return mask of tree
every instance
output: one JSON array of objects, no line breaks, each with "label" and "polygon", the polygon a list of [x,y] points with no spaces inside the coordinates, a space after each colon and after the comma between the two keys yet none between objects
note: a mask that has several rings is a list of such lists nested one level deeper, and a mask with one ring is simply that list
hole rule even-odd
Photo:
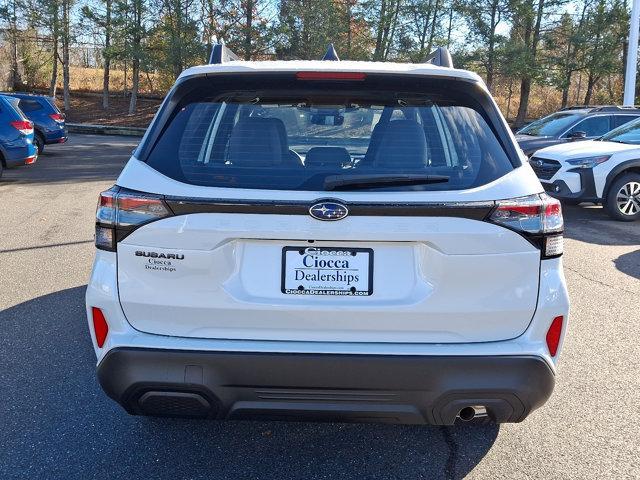
[{"label": "tree", "polygon": [[402,26],[399,41],[399,50],[407,54],[399,56],[404,57],[416,62],[422,62],[433,49],[435,38],[438,31],[442,26],[438,20],[444,12],[443,4],[443,0],[408,0],[402,9]]},{"label": "tree", "polygon": [[70,107],[70,45],[72,41],[71,34],[71,22],[70,13],[72,0],[61,0],[62,12],[62,18],[61,33],[63,57],[62,56],[63,72],[63,95],[64,109],[69,111]]},{"label": "tree", "polygon": [[366,11],[359,0],[334,0],[333,3],[335,9],[335,13],[332,21],[335,21],[335,27],[328,32],[333,36],[327,39],[329,44],[332,42],[336,44],[341,58],[356,60],[369,60],[371,57],[371,52],[374,45],[374,40],[366,18]]},{"label": "tree", "polygon": [[227,26],[224,40],[240,55],[246,60],[256,59],[266,54],[272,46],[272,36],[273,30],[270,25],[275,17],[275,11],[269,15],[268,10],[270,2],[263,0],[228,0],[220,3],[224,6],[222,19]]},{"label": "tree", "polygon": [[90,22],[98,33],[103,33],[104,37],[104,44],[102,49],[103,67],[103,80],[102,103],[103,109],[107,110],[109,107],[110,73],[111,61],[113,55],[112,48],[113,26],[112,18],[113,4],[113,0],[104,0],[104,11],[96,7],[96,5],[85,5],[82,9],[82,14],[85,20]]},{"label": "tree", "polygon": [[51,56],[51,63],[52,67],[51,76],[49,87],[49,95],[55,97],[57,89],[58,73],[59,48],[60,26],[60,0],[51,0],[47,2],[47,9],[50,20],[50,29],[52,41]]},{"label": "tree", "polygon": [[130,7],[130,21],[127,26],[126,32],[130,39],[130,51],[128,56],[132,59],[132,86],[129,109],[129,114],[133,114],[136,110],[137,106],[137,98],[139,90],[141,60],[144,54],[142,43],[147,34],[144,24],[144,18],[146,11],[146,5],[144,0],[131,0]]},{"label": "tree", "polygon": [[548,52],[548,63],[551,69],[551,83],[562,90],[562,96],[561,107],[566,107],[568,103],[569,91],[573,74],[583,68],[581,61],[584,55],[585,39],[584,23],[586,18],[586,12],[591,0],[585,0],[582,5],[579,18],[575,22],[573,16],[566,13],[562,15],[559,23],[547,33],[545,40]]},{"label": "tree", "polygon": [[25,0],[25,19],[32,30],[29,35],[34,44],[27,48],[27,54],[32,53],[38,49],[38,39],[41,34],[44,41],[48,40],[51,47],[45,54],[49,58],[40,65],[40,68],[50,64],[51,69],[48,90],[50,96],[55,96],[57,88],[59,55],[59,45],[61,28],[60,15],[61,5],[60,0]]},{"label": "tree", "polygon": [[518,127],[524,124],[528,109],[529,99],[532,84],[535,78],[541,74],[539,50],[542,31],[542,23],[551,8],[559,4],[554,0],[511,0],[509,11],[512,23],[511,35],[515,37],[520,45],[520,101],[516,118],[515,125]]},{"label": "tree", "polygon": [[112,0],[105,0],[105,11],[104,24],[105,40],[103,52],[103,57],[104,61],[103,66],[103,109],[107,110],[109,106],[110,68],[111,64],[111,49],[112,27]]},{"label": "tree", "polygon": [[489,90],[492,91],[496,71],[497,55],[497,50],[500,43],[504,41],[503,37],[497,33],[499,25],[503,22],[505,13],[507,12],[509,6],[507,0],[461,0],[459,6],[459,10],[462,16],[466,19],[474,39],[479,39],[481,46],[478,50],[478,55],[482,62],[486,73],[486,84]]},{"label": "tree", "polygon": [[8,0],[0,5],[0,18],[8,24],[8,34],[10,54],[10,79],[11,87],[15,90],[20,89],[23,83],[21,77],[19,67],[19,37],[20,35],[18,19],[21,18],[24,12],[24,3],[20,0]]},{"label": "tree", "polygon": [[341,24],[345,20],[339,16],[333,0],[281,0],[278,15],[278,23],[276,30],[278,37],[278,44],[276,48],[277,55],[287,59],[318,59],[322,57],[326,50],[329,43],[336,43],[336,48],[340,50],[337,39],[342,29]]},{"label": "tree", "polygon": [[373,53],[373,61],[382,61],[387,59],[394,43],[397,28],[400,17],[401,8],[403,4],[403,0],[365,0],[362,5],[368,13],[370,24],[374,31],[375,45]]},{"label": "tree", "polygon": [[622,26],[626,24],[627,13],[622,3],[616,0],[609,4],[604,0],[598,0],[587,16],[585,27],[585,52],[584,69],[587,74],[587,86],[583,103],[587,105],[591,103],[595,86],[603,77],[621,71],[622,64],[621,55],[621,46],[626,35]]},{"label": "tree", "polygon": [[46,88],[55,96],[60,69],[63,77],[65,108],[69,108],[71,78],[75,61],[84,69],[99,65],[104,68],[101,83],[103,108],[108,110],[115,69],[124,73],[123,95],[129,99],[129,113],[135,113],[145,79],[159,89],[168,88],[185,68],[207,60],[213,41],[223,41],[241,57],[248,60],[272,58],[289,59],[317,59],[322,57],[329,43],[333,43],[341,59],[421,62],[438,44],[450,46],[456,65],[475,70],[486,78],[487,85],[509,113],[517,106],[516,125],[524,123],[537,86],[543,87],[547,98],[534,104],[552,108],[553,95],[548,95],[553,87],[563,94],[559,104],[566,107],[571,92],[577,91],[574,102],[615,101],[621,84],[628,14],[626,0],[435,0],[82,0],[81,16],[75,7],[76,0],[0,0],[0,20],[5,42],[0,50],[12,88]]},{"label": "tree", "polygon": [[140,59],[143,64],[161,75],[161,85],[168,88],[183,70],[187,67],[204,63],[206,52],[206,47],[202,40],[199,26],[203,19],[197,19],[195,13],[204,11],[196,8],[195,0],[152,0],[148,13],[149,17],[147,29],[141,43],[144,47]]}]

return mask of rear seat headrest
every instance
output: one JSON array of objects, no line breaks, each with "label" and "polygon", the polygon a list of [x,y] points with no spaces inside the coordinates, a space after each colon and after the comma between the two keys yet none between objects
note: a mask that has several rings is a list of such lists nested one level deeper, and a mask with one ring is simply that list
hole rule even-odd
[{"label": "rear seat headrest", "polygon": [[306,168],[334,168],[339,169],[351,162],[351,158],[349,153],[344,147],[313,147],[307,152],[304,163]]},{"label": "rear seat headrest", "polygon": [[387,124],[381,134],[379,144],[375,152],[374,161],[375,166],[386,168],[424,168],[428,163],[427,146],[425,133],[421,125],[412,120],[394,120]]},{"label": "rear seat headrest", "polygon": [[227,160],[237,166],[268,166],[281,164],[284,159],[284,153],[287,149],[286,144],[283,144],[283,135],[284,127],[281,120],[273,118],[249,117],[238,121],[234,127],[229,138]]}]

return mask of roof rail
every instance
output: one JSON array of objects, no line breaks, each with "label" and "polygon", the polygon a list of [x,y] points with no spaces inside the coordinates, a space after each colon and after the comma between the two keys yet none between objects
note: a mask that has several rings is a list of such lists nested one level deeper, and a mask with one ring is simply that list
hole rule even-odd
[{"label": "roof rail", "polygon": [[604,106],[598,106],[593,109],[594,111],[605,112],[611,112],[622,111],[635,110],[639,109],[635,106],[621,106],[611,105],[608,105]]},{"label": "roof rail", "polygon": [[213,44],[210,57],[209,64],[220,64],[231,61],[239,60],[240,58],[232,51],[222,43]]},{"label": "roof rail", "polygon": [[618,112],[632,110],[636,110],[640,107],[636,106],[628,106],[606,105],[575,105],[562,108],[561,111],[579,110],[584,109],[588,109],[592,111],[605,112]]},{"label": "roof rail", "polygon": [[340,61],[340,60],[334,47],[333,43],[330,43],[325,54],[322,59],[324,61]]},{"label": "roof rail", "polygon": [[453,63],[451,55],[446,47],[437,47],[433,52],[429,54],[424,63],[431,63],[431,64],[443,67],[453,68]]},{"label": "roof rail", "polygon": [[569,106],[561,108],[560,111],[565,111],[582,109],[593,108],[593,106],[585,105],[571,105],[573,106]]}]

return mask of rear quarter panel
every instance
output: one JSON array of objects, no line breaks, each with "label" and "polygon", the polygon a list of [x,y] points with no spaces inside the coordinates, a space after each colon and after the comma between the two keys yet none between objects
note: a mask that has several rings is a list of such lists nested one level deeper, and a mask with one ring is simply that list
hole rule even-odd
[{"label": "rear quarter panel", "polygon": [[0,147],[4,160],[6,166],[16,166],[24,164],[24,159],[35,154],[35,148],[33,145],[33,134],[26,136],[23,135],[17,130],[10,125],[10,122],[21,119],[21,116],[16,112],[11,104],[5,99],[0,97]]}]

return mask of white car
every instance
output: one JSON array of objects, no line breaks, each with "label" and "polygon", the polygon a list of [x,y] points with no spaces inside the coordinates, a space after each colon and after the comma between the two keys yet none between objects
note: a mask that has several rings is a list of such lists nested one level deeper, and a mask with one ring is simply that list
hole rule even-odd
[{"label": "white car", "polygon": [[640,119],[621,126],[596,140],[558,145],[538,150],[529,161],[545,189],[552,195],[568,203],[577,204],[583,202],[602,203],[612,218],[623,221],[632,221],[640,219]]},{"label": "white car", "polygon": [[261,418],[447,424],[486,415],[498,422],[519,422],[551,396],[569,308],[562,263],[563,220],[559,202],[546,195],[482,81],[473,73],[444,65],[322,61],[225,62],[187,69],[179,78],[114,186],[100,195],[96,223],[96,256],[86,295],[87,314],[102,388],[131,414],[181,416],[223,419]]}]

